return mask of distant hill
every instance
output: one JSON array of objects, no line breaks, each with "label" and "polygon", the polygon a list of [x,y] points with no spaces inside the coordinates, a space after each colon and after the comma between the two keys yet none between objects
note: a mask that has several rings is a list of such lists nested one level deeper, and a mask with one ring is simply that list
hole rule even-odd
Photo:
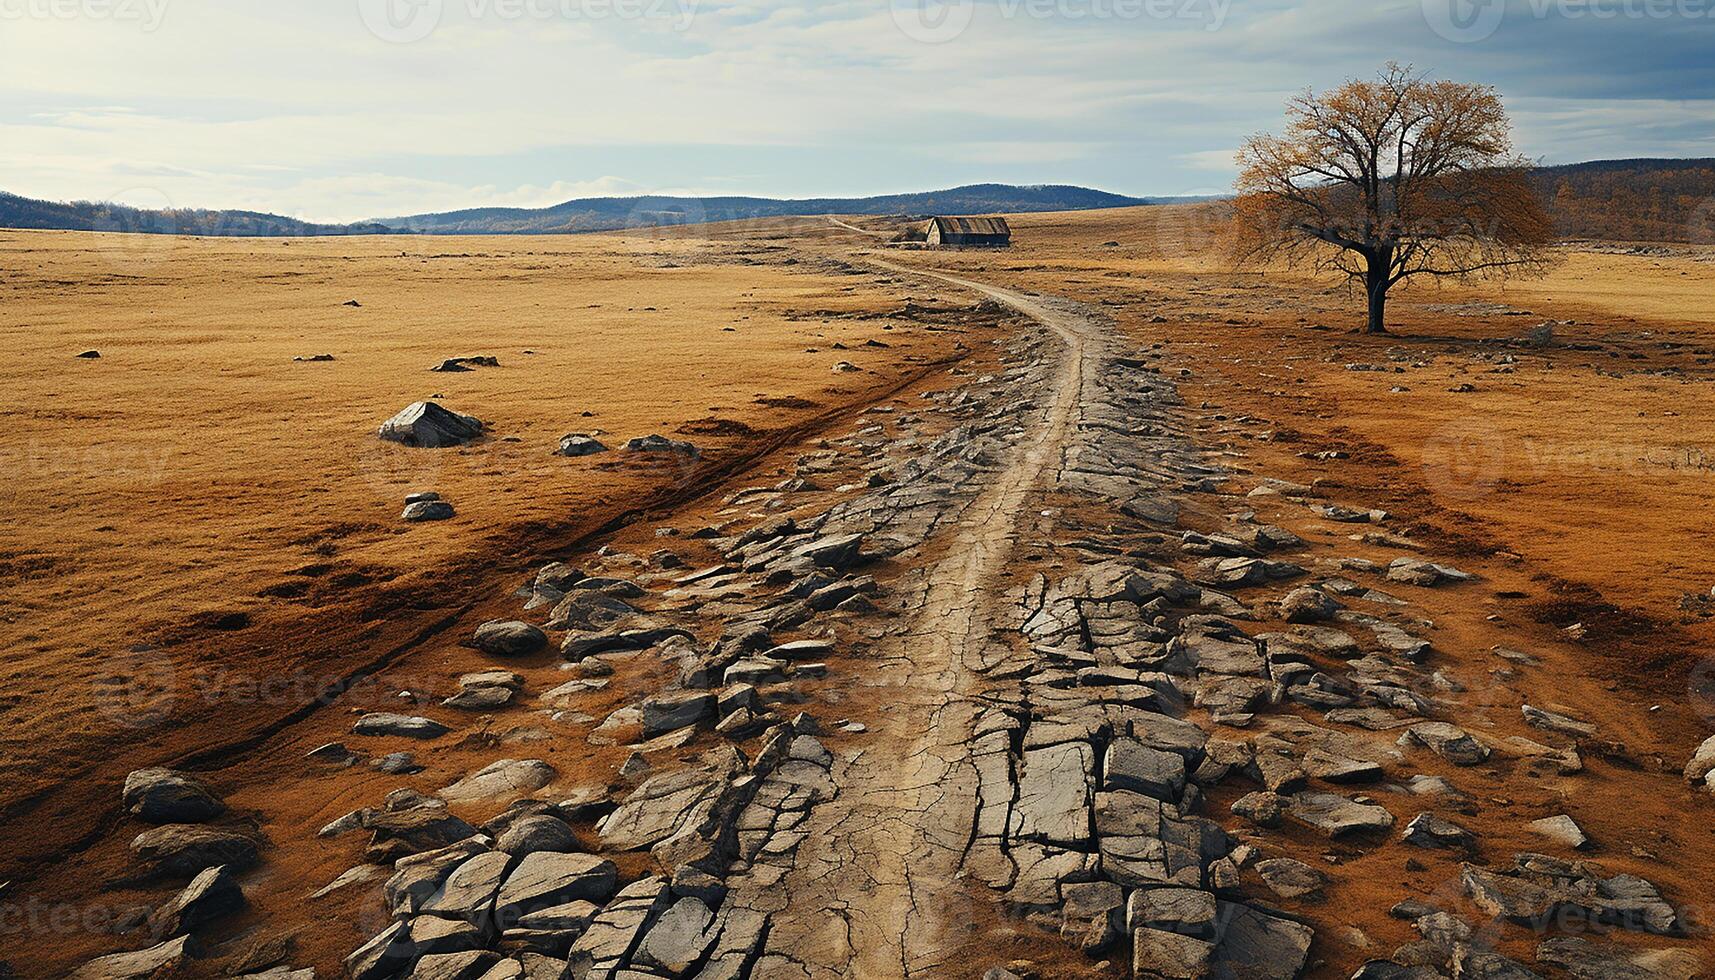
[{"label": "distant hill", "polygon": [[870,215],[987,214],[1093,209],[1139,205],[1154,202],[1075,186],[1023,186],[980,184],[939,191],[870,197],[788,200],[748,197],[619,197],[578,199],[541,209],[491,208],[376,219],[377,223],[417,232],[444,234],[489,234],[586,232],[765,218],[843,214]]},{"label": "distant hill", "polygon": [[323,225],[277,215],[249,211],[147,210],[114,204],[82,201],[67,203],[40,201],[0,192],[0,228],[99,231],[226,237],[287,237],[392,233],[392,229],[373,224]]},{"label": "distant hill", "polygon": [[1542,168],[1534,176],[1563,237],[1613,240],[1715,243],[1715,159],[1636,159],[1601,161]]},{"label": "distant hill", "polygon": [[[107,203],[38,201],[0,192],[0,227],[161,233],[210,236],[260,236],[279,237],[405,233],[464,234],[559,234],[751,219],[840,214],[863,215],[1003,214],[1084,210],[1197,200],[1201,198],[1134,198],[1076,186],[979,184],[938,191],[869,197],[792,200],[732,196],[703,198],[658,196],[577,199],[544,208],[485,208],[377,219],[352,225],[320,224],[259,212],[187,210],[149,211]],[[1715,159],[1636,159],[1600,161],[1540,168],[1536,181],[1564,238],[1715,243]]]}]

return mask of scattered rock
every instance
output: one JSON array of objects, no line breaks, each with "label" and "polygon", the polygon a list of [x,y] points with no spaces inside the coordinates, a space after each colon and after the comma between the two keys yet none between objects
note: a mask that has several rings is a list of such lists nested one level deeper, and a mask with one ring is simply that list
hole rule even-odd
[{"label": "scattered rock", "polygon": [[1329,877],[1316,869],[1299,861],[1286,858],[1279,858],[1260,862],[1255,866],[1265,885],[1281,898],[1294,899],[1318,893],[1329,881]]},{"label": "scattered rock", "polygon": [[245,898],[236,878],[226,866],[214,866],[201,871],[184,890],[151,914],[148,924],[152,935],[168,937],[191,933],[212,921],[245,907]]},{"label": "scattered rock", "polygon": [[247,869],[258,863],[260,850],[257,840],[235,831],[190,824],[167,824],[144,832],[132,840],[130,848],[137,859],[159,873],[176,877],[191,877],[209,868],[225,865],[234,871]]},{"label": "scattered rock", "polygon": [[535,654],[546,648],[548,641],[547,634],[538,627],[524,622],[495,620],[484,623],[477,628],[468,645],[490,655],[502,657],[521,657]]},{"label": "scattered rock", "polygon": [[401,519],[407,522],[416,523],[448,520],[456,517],[456,511],[450,503],[437,499],[408,503],[401,514]]},{"label": "scattered rock", "polygon": [[127,776],[122,793],[123,803],[133,815],[144,822],[159,824],[177,823],[181,824],[200,823],[213,819],[225,812],[226,806],[205,784],[189,776],[162,767],[136,770]]},{"label": "scattered rock", "polygon": [[145,950],[108,955],[91,960],[69,974],[68,980],[148,980],[175,975],[183,961],[192,953],[190,936],[181,936]]},{"label": "scattered rock", "polygon": [[1527,826],[1533,831],[1555,842],[1570,848],[1581,850],[1591,845],[1589,839],[1570,816],[1562,814],[1532,821]]},{"label": "scattered rock", "polygon": [[1463,729],[1446,722],[1426,722],[1413,725],[1402,734],[1398,744],[1405,745],[1417,744],[1427,748],[1456,765],[1468,767],[1478,765],[1487,760],[1490,754],[1489,748]]},{"label": "scattered rock", "polygon": [[1393,826],[1394,818],[1387,810],[1379,806],[1361,803],[1337,794],[1308,791],[1294,794],[1287,812],[1293,819],[1333,837],[1362,832],[1385,830]]},{"label": "scattered rock", "polygon": [[417,448],[441,448],[462,445],[481,437],[484,431],[484,424],[473,417],[454,412],[432,402],[424,401],[410,405],[380,427],[378,434],[381,439]]},{"label": "scattered rock", "polygon": [[89,349],[78,353],[75,357],[81,359],[100,359],[102,356],[99,350]]},{"label": "scattered rock", "polygon": [[702,452],[694,445],[688,442],[673,440],[660,435],[650,435],[629,440],[624,446],[625,451],[633,453],[660,453],[681,455],[690,458],[699,458]]},{"label": "scattered rock", "polygon": [[445,734],[450,730],[447,726],[427,718],[401,715],[393,713],[372,713],[363,715],[354,725],[353,732],[360,735],[379,736],[398,736],[419,739],[433,739]]},{"label": "scattered rock", "polygon": [[1475,844],[1475,835],[1467,829],[1430,813],[1426,812],[1418,815],[1406,826],[1402,839],[1405,843],[1426,848],[1471,849]]},{"label": "scattered rock", "polygon": [[1307,587],[1301,587],[1290,592],[1280,600],[1277,605],[1280,617],[1291,623],[1302,624],[1320,623],[1330,619],[1343,607],[1336,600],[1319,590]]},{"label": "scattered rock", "polygon": [[450,373],[465,372],[477,367],[499,367],[500,363],[497,357],[491,356],[464,356],[444,359],[441,363],[430,368],[431,372]]},{"label": "scattered rock", "polygon": [[551,784],[557,774],[555,768],[540,760],[523,760],[501,759],[443,789],[440,795],[448,801],[459,802],[527,794]]},{"label": "scattered rock", "polygon": [[604,453],[609,451],[608,447],[597,439],[588,435],[574,433],[564,436],[560,441],[556,454],[563,457],[576,458]]}]

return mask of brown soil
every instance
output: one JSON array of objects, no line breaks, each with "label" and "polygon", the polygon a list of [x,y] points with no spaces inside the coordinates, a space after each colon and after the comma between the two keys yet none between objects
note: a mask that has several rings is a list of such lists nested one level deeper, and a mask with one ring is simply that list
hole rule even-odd
[{"label": "brown soil", "polygon": [[[364,769],[301,781],[305,751],[346,733],[351,710],[449,694],[451,676],[492,663],[457,644],[472,624],[517,610],[506,594],[536,562],[606,544],[647,556],[659,524],[687,531],[744,510],[712,491],[778,480],[795,448],[880,397],[904,407],[980,321],[932,313],[970,300],[892,275],[850,275],[868,253],[1014,288],[1071,297],[1104,309],[1138,345],[1161,344],[1189,374],[1180,384],[1205,444],[1244,452],[1235,466],[1319,485],[1333,500],[1384,507],[1427,554],[1484,575],[1470,590],[1412,590],[1447,670],[1470,685],[1468,726],[1490,735],[1524,734],[1519,699],[1587,716],[1627,749],[1574,778],[1531,779],[1507,763],[1444,774],[1479,791],[1486,861],[1542,846],[1520,825],[1553,812],[1571,812],[1597,842],[1595,861],[1656,880],[1697,922],[1715,863],[1707,816],[1714,802],[1683,787],[1676,768],[1715,724],[1714,701],[1692,692],[1711,627],[1682,596],[1705,593],[1711,470],[1700,452],[1715,436],[1704,387],[1715,375],[1715,295],[1703,261],[1581,252],[1539,284],[1402,292],[1393,337],[1350,333],[1361,309],[1343,290],[1282,272],[1234,271],[1209,255],[1212,226],[1202,209],[1158,208],[1014,218],[1018,246],[1008,253],[881,252],[870,237],[820,221],[706,230],[698,237],[177,243],[169,261],[134,255],[113,272],[96,237],[0,232],[0,330],[19,353],[0,450],[28,463],[8,488],[0,544],[9,659],[0,752],[12,777],[0,792],[0,833],[24,846],[2,868],[85,918],[27,961],[58,967],[115,947],[89,917],[159,899],[160,885],[108,887],[128,869],[114,789],[129,767],[172,760],[219,771],[219,785],[277,846],[247,889],[256,909],[221,932],[263,940],[281,922],[304,922],[297,959],[328,971],[369,933],[376,882],[305,909],[304,896],[352,864],[351,846],[317,846],[313,829],[397,785]],[[1319,927],[1316,976],[1338,977],[1409,938],[1385,910],[1406,890],[1445,897],[1456,863],[1389,844],[1361,850],[1291,833],[1268,839],[1272,853],[1352,865],[1321,903],[1287,905]],[[511,745],[562,770],[552,793],[608,779],[623,751],[588,748],[586,721],[511,727],[425,746],[432,768],[412,784],[444,786]],[[496,437],[418,475],[419,454],[377,448],[371,429],[403,404],[432,392],[496,424]],[[663,473],[546,456],[561,433],[602,427],[619,439],[655,431],[692,438],[712,451],[699,469]],[[1341,554],[1384,556],[1339,526],[1264,503],[1258,512]],[[400,531],[398,498],[429,483],[459,505],[457,521]],[[494,353],[505,367],[431,376],[424,368],[448,355]],[[636,670],[596,708],[617,707],[664,678]],[[547,655],[518,667],[534,691],[563,676]],[[1530,651],[1542,665],[1512,672],[1489,651],[1498,645]],[[1508,344],[1547,319],[1558,321],[1551,348]],[[320,684],[356,682],[335,707],[311,711]],[[254,679],[308,677],[310,693],[262,690]],[[886,706],[850,705],[853,719],[884,725]],[[682,536],[666,542],[690,562],[708,557]],[[1007,952],[1063,960],[1041,940]],[[831,375],[836,360],[854,360],[866,373]],[[1403,822],[1415,801],[1382,798]],[[100,682],[118,674],[133,680],[116,694]],[[334,363],[290,362],[329,349]],[[1528,945],[1497,935],[1526,963]],[[1339,943],[1357,927],[1371,946]],[[120,454],[146,444],[161,457]]]}]

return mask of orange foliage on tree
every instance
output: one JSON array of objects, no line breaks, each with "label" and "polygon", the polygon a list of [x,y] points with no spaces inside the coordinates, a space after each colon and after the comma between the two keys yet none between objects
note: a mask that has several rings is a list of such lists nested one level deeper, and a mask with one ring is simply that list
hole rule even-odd
[{"label": "orange foliage on tree", "polygon": [[1554,226],[1532,182],[1530,162],[1513,153],[1508,117],[1495,90],[1484,86],[1428,80],[1392,63],[1373,81],[1351,81],[1320,96],[1308,91],[1289,102],[1284,136],[1256,135],[1240,150],[1232,243],[1238,258],[1247,261],[1282,261],[1337,272],[1363,285],[1368,302],[1367,332],[1385,333],[1385,304],[1390,288],[1416,276],[1463,278],[1513,275],[1538,271],[1551,260]]}]

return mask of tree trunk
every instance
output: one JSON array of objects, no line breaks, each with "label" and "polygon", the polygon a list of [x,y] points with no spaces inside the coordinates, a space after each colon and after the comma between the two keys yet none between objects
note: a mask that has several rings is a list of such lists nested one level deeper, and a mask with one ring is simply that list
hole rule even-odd
[{"label": "tree trunk", "polygon": [[1385,311],[1391,265],[1391,249],[1383,249],[1367,255],[1368,264],[1366,278],[1366,289],[1368,305],[1368,318],[1365,334],[1386,334]]}]

